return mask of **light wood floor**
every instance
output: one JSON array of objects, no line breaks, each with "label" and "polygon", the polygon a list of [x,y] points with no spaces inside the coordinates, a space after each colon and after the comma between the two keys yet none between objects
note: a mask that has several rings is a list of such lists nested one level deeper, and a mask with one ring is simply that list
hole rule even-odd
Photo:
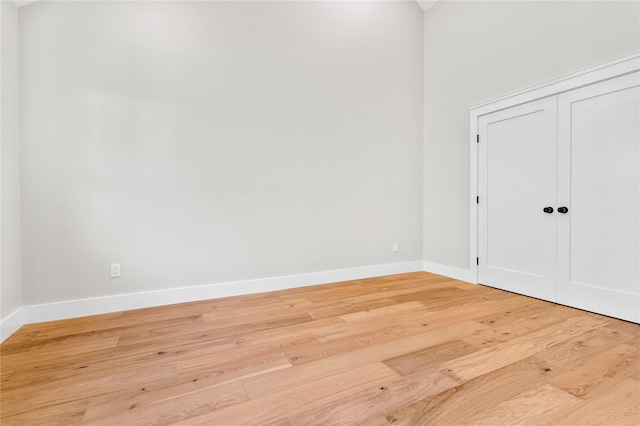
[{"label": "light wood floor", "polygon": [[426,273],[413,273],[284,291],[125,312],[24,326],[1,345],[1,425],[79,424],[114,425],[256,425],[465,425],[525,425],[640,424],[640,325],[617,320],[481,286],[473,285]]}]

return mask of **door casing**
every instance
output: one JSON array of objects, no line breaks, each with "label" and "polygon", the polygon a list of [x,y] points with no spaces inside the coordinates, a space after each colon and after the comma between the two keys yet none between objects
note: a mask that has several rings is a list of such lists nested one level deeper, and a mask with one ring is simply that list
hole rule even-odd
[{"label": "door casing", "polygon": [[639,52],[597,66],[544,83],[473,106],[470,110],[470,184],[469,215],[470,219],[469,276],[471,281],[478,283],[478,273],[477,260],[479,256],[478,237],[479,228],[478,223],[478,178],[479,144],[483,142],[479,139],[480,117],[508,108],[572,90],[585,86],[635,72],[640,70],[640,52]]}]

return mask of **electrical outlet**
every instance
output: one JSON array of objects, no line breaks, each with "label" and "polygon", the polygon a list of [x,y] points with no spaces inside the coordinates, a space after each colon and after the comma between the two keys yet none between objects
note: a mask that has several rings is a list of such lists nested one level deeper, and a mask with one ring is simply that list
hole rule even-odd
[{"label": "electrical outlet", "polygon": [[111,264],[111,277],[120,277],[121,271],[121,269],[120,264]]},{"label": "electrical outlet", "polygon": [[396,242],[394,242],[392,246],[392,250],[393,252],[397,252],[399,251],[398,247],[398,243]]}]

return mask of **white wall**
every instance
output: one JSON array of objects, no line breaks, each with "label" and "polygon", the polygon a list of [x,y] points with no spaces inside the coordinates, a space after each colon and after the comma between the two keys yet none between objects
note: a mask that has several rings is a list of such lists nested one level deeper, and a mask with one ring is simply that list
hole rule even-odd
[{"label": "white wall", "polygon": [[[415,2],[38,2],[20,9],[22,186],[23,280],[25,305],[203,284],[418,260],[422,258],[423,15]],[[122,264],[122,278],[109,279],[109,264]],[[392,242],[399,242],[400,252],[392,253]]]},{"label": "white wall", "polygon": [[0,131],[0,288],[0,320],[4,320],[22,306],[22,291],[20,266],[20,212],[19,127],[18,24],[18,10],[11,1],[0,1]]},{"label": "white wall", "polygon": [[640,49],[640,2],[591,1],[577,2],[567,1],[513,2],[469,1],[440,1],[424,14],[425,75],[424,206],[424,257],[427,262],[469,269],[469,108],[475,104],[636,52]]}]

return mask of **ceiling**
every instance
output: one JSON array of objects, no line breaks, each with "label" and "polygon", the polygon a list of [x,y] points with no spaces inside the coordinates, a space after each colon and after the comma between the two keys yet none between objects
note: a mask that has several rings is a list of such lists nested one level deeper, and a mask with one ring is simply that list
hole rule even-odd
[{"label": "ceiling", "polygon": [[[439,0],[416,0],[416,2],[420,7],[423,11],[425,11],[434,5]],[[13,0],[17,7],[19,7],[27,5],[35,2],[40,0]]]},{"label": "ceiling", "polygon": [[26,5],[34,2],[39,0],[14,0],[14,4],[15,3],[17,7],[25,6]]},{"label": "ceiling", "polygon": [[426,11],[436,3],[437,3],[438,0],[416,0],[416,1],[423,11]]}]

